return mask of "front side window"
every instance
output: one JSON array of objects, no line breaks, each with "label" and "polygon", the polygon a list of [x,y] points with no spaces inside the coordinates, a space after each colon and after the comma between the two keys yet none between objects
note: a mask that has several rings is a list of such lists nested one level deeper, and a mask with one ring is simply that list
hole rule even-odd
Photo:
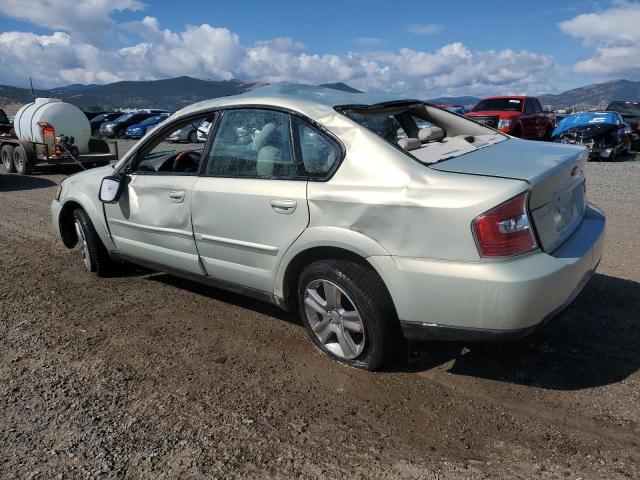
[{"label": "front side window", "polygon": [[169,137],[176,131],[188,125],[204,121],[213,121],[214,115],[210,113],[199,118],[180,121],[168,126],[148,143],[137,155],[132,167],[132,172],[147,174],[152,173],[165,174],[197,175],[205,143],[187,144],[176,144],[169,141]]},{"label": "front side window", "polygon": [[270,178],[281,179],[304,178],[305,174],[296,163],[292,143],[289,115],[285,113],[266,109],[233,109],[224,112],[214,138],[209,155],[205,173],[210,176],[253,178]]},{"label": "front side window", "polygon": [[341,155],[341,151],[334,141],[330,139],[324,134],[302,120],[296,119],[297,132],[301,155],[304,168],[309,177],[322,178],[327,176],[339,160]]}]

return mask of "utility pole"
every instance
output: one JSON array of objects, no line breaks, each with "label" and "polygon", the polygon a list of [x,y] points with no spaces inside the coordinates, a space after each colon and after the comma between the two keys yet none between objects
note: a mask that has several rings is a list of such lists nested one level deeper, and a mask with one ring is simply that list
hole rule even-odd
[{"label": "utility pole", "polygon": [[29,78],[30,82],[32,97],[35,103],[35,98],[36,98],[33,86],[32,79],[31,77]]}]

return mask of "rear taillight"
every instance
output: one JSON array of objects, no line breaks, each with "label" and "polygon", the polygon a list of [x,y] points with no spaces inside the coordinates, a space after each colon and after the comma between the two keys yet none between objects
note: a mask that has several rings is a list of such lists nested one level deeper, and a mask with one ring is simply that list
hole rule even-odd
[{"label": "rear taillight", "polygon": [[476,218],[472,223],[472,227],[480,254],[484,257],[508,257],[522,254],[537,248],[537,243],[529,219],[527,207],[528,191],[501,204]]}]

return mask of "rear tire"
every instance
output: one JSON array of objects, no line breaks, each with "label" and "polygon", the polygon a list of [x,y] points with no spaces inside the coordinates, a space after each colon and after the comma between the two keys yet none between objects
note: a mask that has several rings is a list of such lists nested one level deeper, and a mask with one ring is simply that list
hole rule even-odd
[{"label": "rear tire", "polygon": [[14,158],[14,146],[8,144],[3,146],[0,152],[2,163],[7,173],[15,173]]},{"label": "rear tire", "polygon": [[313,342],[322,352],[339,361],[351,366],[368,370],[376,370],[389,361],[393,354],[404,342],[391,298],[382,280],[374,270],[358,263],[337,259],[327,259],[314,262],[303,269],[298,282],[298,296],[299,314]]},{"label": "rear tire", "polygon": [[515,128],[511,134],[513,136],[519,138],[521,138],[522,134],[521,126],[520,128],[519,126]]},{"label": "rear tire", "polygon": [[87,271],[96,273],[99,276],[105,276],[111,272],[113,268],[113,262],[109,255],[107,250],[97,233],[89,216],[83,209],[78,208],[73,212],[74,221],[74,225],[80,248],[84,265]]},{"label": "rear tire", "polygon": [[31,153],[31,149],[27,150],[23,145],[18,145],[20,146],[15,147],[13,161],[15,170],[18,174],[23,175],[30,175],[32,172],[34,159],[32,157]]}]

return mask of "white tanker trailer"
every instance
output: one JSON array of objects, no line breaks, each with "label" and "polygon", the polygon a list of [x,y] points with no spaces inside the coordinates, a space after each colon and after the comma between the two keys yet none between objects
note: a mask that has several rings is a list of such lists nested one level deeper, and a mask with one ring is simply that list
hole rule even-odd
[{"label": "white tanker trailer", "polygon": [[78,163],[91,166],[104,165],[117,158],[117,151],[113,154],[104,140],[90,138],[91,130],[88,119],[78,107],[54,98],[37,98],[34,102],[24,105],[17,113],[14,120],[15,135],[0,136],[0,156],[5,169],[9,173],[30,174],[36,164],[61,164]]}]

